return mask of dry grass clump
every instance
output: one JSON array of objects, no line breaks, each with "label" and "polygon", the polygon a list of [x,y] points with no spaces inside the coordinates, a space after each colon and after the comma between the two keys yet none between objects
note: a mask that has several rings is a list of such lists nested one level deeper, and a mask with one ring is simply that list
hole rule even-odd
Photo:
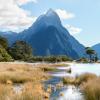
[{"label": "dry grass clump", "polygon": [[67,84],[65,85],[71,84],[75,84],[75,80],[76,82],[75,78],[71,77],[64,77],[63,80],[63,84]]},{"label": "dry grass clump", "polygon": [[45,98],[43,87],[43,85],[39,83],[35,84],[31,82],[29,83],[25,83],[23,90],[22,89],[21,93],[16,94],[13,90],[13,86],[8,85],[0,84],[0,100],[43,100],[44,96]]},{"label": "dry grass clump", "polygon": [[86,74],[82,74],[74,78],[72,77],[65,77],[64,76],[63,81],[64,84],[68,84],[79,85],[77,86],[81,85],[89,80],[97,78],[98,77],[94,74],[90,73],[84,73]]},{"label": "dry grass clump", "polygon": [[43,66],[45,67],[40,67],[41,70],[45,72],[46,72],[55,71],[53,72],[58,71],[58,69],[54,67],[49,67],[45,66],[47,67]]},{"label": "dry grass clump", "polygon": [[34,83],[36,84],[30,82],[28,84],[27,82],[24,86],[24,88],[21,94],[17,95],[19,94],[17,94],[11,97],[12,99],[13,100],[43,100],[44,95],[43,94],[44,92],[42,84],[38,83]]},{"label": "dry grass clump", "polygon": [[89,80],[93,79],[97,77],[95,74],[89,73],[86,73],[82,74],[76,77],[76,84],[81,85],[83,83],[88,81]]},{"label": "dry grass clump", "polygon": [[4,72],[0,74],[0,83],[2,83],[6,84],[8,82],[6,81],[11,81],[13,83],[24,83],[29,81],[33,81],[33,79],[30,74],[29,76],[27,73],[23,73],[13,72]]},{"label": "dry grass clump", "polygon": [[12,90],[11,86],[6,85],[2,84],[0,84],[0,100],[8,100],[8,96],[12,95],[12,91],[10,90]]},{"label": "dry grass clump", "polygon": [[7,83],[7,81],[11,81],[13,83],[19,83],[32,82],[44,80],[48,78],[48,74],[47,76],[39,67],[41,66],[37,65],[36,67],[38,68],[33,68],[33,66],[28,64],[8,64],[4,63],[6,64],[0,64],[0,83]]},{"label": "dry grass clump", "polygon": [[83,91],[85,98],[85,100],[100,100],[100,77],[96,78],[90,80],[83,84],[81,88]]}]

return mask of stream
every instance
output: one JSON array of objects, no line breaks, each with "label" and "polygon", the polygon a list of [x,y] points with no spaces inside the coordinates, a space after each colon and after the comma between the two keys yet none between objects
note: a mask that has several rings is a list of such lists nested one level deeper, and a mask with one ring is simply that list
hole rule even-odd
[{"label": "stream", "polygon": [[[79,88],[72,85],[62,86],[58,86],[57,88],[57,84],[62,83],[62,78],[67,76],[76,77],[74,76],[79,75],[85,73],[93,73],[97,75],[100,75],[100,64],[73,64],[75,63],[72,64],[68,67],[60,67],[56,68],[59,70],[56,72],[51,72],[50,74],[53,78],[47,81],[46,80],[46,84],[47,88],[49,85],[52,89],[51,96],[50,95],[50,100],[84,100],[84,98],[83,94],[82,94],[80,89]],[[67,71],[70,67],[72,71],[71,73],[67,73],[66,69]]]}]

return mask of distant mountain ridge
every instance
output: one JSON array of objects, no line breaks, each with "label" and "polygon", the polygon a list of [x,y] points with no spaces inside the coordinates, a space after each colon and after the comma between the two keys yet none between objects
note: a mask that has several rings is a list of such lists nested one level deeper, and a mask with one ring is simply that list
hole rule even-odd
[{"label": "distant mountain ridge", "polygon": [[68,31],[62,26],[59,16],[51,9],[45,14],[40,16],[32,26],[22,32],[19,33],[19,34],[11,32],[7,33],[5,33],[5,34],[1,32],[0,36],[1,35],[5,37],[9,40],[9,44],[11,45],[13,43],[17,40],[23,40],[30,44],[31,45],[33,49],[33,53],[36,55],[40,56],[57,55],[66,55],[72,58],[77,59],[77,58],[85,56],[85,47],[77,41],[74,37],[70,35]]}]

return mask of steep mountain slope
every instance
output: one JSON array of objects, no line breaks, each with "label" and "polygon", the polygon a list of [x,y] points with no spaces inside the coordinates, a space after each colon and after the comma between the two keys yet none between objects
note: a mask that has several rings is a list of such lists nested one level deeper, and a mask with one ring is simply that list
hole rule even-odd
[{"label": "steep mountain slope", "polygon": [[97,44],[93,46],[91,47],[96,51],[99,58],[100,60],[100,43],[98,44]]},{"label": "steep mountain slope", "polygon": [[67,30],[62,26],[59,16],[52,10],[51,9],[45,14],[40,16],[36,21],[29,29],[25,30],[22,32],[18,34],[14,33],[15,34],[11,36],[11,33],[10,35],[6,35],[6,36],[9,40],[10,44],[14,42],[16,40],[23,40],[27,42],[32,46],[34,50],[32,51],[36,54],[35,55],[47,56],[45,55],[66,55],[71,57],[75,59],[81,57],[85,56],[85,50],[84,46],[79,43],[75,38],[71,36]]}]

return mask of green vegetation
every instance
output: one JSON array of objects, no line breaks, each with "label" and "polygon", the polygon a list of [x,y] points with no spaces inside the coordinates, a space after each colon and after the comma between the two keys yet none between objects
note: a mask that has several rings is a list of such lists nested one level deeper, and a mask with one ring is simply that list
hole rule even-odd
[{"label": "green vegetation", "polygon": [[90,62],[94,62],[92,61],[96,62],[98,60],[97,53],[95,52],[96,51],[89,47],[86,47],[86,54],[90,56],[89,57]]},{"label": "green vegetation", "polygon": [[43,56],[45,57],[41,56],[34,56],[32,59],[33,63],[35,61],[40,61],[51,62],[55,63],[56,62],[61,62],[64,61],[62,62],[68,61],[72,61],[72,59],[66,56]]},{"label": "green vegetation", "polygon": [[79,62],[80,64],[80,62],[84,63],[88,63],[88,59],[84,57],[83,57],[79,59],[75,62]]},{"label": "green vegetation", "polygon": [[8,51],[11,56],[16,60],[20,60],[27,61],[31,59],[33,54],[32,55],[32,50],[31,46],[29,46],[26,42],[22,41],[17,41],[10,47],[9,47]]},{"label": "green vegetation", "polygon": [[7,39],[4,38],[0,36],[0,48],[1,46],[6,49],[7,49],[8,45],[8,43]]},{"label": "green vegetation", "polygon": [[2,37],[0,37],[0,62],[7,61],[5,62],[13,60],[12,59],[12,58],[8,53],[6,49],[7,49],[8,44],[6,39]]},{"label": "green vegetation", "polygon": [[5,61],[8,62],[6,61],[11,61],[12,59],[12,58],[7,52],[4,48],[1,47],[0,50],[0,60],[1,62]]}]

